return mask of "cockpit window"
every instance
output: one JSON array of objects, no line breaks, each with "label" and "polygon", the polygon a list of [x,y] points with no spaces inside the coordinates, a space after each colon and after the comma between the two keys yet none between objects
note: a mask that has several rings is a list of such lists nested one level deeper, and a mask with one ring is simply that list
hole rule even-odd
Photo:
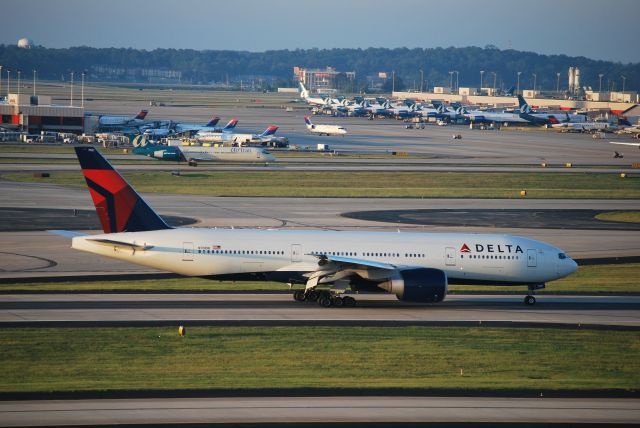
[{"label": "cockpit window", "polygon": [[566,254],[564,253],[559,253],[558,255],[559,259],[563,260],[567,258]]}]

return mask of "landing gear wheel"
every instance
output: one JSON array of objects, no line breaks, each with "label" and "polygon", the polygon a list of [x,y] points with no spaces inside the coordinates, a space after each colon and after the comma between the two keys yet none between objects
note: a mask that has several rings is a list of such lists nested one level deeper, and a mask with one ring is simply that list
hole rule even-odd
[{"label": "landing gear wheel", "polygon": [[353,297],[349,296],[346,296],[342,298],[343,302],[343,305],[346,307],[355,307],[356,305],[356,301]]},{"label": "landing gear wheel", "polygon": [[534,305],[536,302],[535,296],[529,295],[524,298],[524,303],[527,305]]},{"label": "landing gear wheel", "polygon": [[296,290],[295,292],[294,290],[293,296],[294,300],[300,302],[304,301],[307,298],[304,291],[302,290]]},{"label": "landing gear wheel", "polygon": [[330,297],[322,296],[318,301],[320,305],[326,308],[331,307],[333,303]]},{"label": "landing gear wheel", "polygon": [[317,301],[319,296],[317,292],[313,290],[309,290],[311,291],[306,292],[306,299],[312,302]]},{"label": "landing gear wheel", "polygon": [[333,297],[333,305],[337,307],[343,307],[344,305],[344,300],[342,297],[338,296],[337,295],[334,299]]}]

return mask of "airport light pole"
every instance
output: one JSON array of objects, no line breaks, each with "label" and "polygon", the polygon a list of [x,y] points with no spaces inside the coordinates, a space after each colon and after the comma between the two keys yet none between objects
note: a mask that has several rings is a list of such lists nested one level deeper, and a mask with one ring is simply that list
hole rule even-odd
[{"label": "airport light pole", "polygon": [[556,91],[558,95],[560,93],[559,88],[560,77],[561,73],[559,72],[556,73],[557,79],[557,84]]},{"label": "airport light pole", "polygon": [[36,73],[37,73],[36,69],[33,69],[33,96],[36,96]]},{"label": "airport light pole", "polygon": [[21,71],[19,68],[17,71],[17,81],[18,89],[17,87],[18,101],[18,105],[19,103],[20,92],[21,80]]},{"label": "airport light pole", "polygon": [[604,75],[605,74],[600,73],[599,76],[599,93],[603,91],[601,91],[602,87],[602,79]]},{"label": "airport light pole", "polygon": [[70,83],[70,106],[73,106],[73,89],[74,77],[74,73],[72,70],[70,73],[71,78]]},{"label": "airport light pole", "polygon": [[6,70],[7,74],[7,101],[8,101],[10,90],[10,70],[8,69]]},{"label": "airport light pole", "polygon": [[625,90],[626,77],[623,75],[621,75],[622,83],[622,92],[624,96]]},{"label": "airport light pole", "polygon": [[533,94],[535,97],[536,87],[537,79],[537,75],[536,73],[532,73],[533,78],[534,78],[533,88],[534,94]]},{"label": "airport light pole", "polygon": [[494,70],[492,73],[493,73],[494,78],[493,85],[493,89],[494,95],[495,97],[496,82],[497,78],[497,74]]},{"label": "airport light pole", "polygon": [[84,85],[85,75],[85,71],[83,71],[81,75],[82,80],[81,87],[81,107],[84,108]]},{"label": "airport light pole", "polygon": [[456,73],[456,92],[459,92],[459,71],[455,70],[454,72]]},{"label": "airport light pole", "polygon": [[392,96],[394,91],[395,93],[395,70],[392,70]]},{"label": "airport light pole", "polygon": [[481,70],[480,73],[480,89],[482,92],[483,84],[483,76],[485,71],[483,70]]},{"label": "airport light pole", "polygon": [[517,74],[517,87],[516,92],[519,96],[520,92],[520,76],[522,72],[520,71],[518,71]]},{"label": "airport light pole", "polygon": [[423,92],[424,72],[422,68],[419,69],[421,77],[420,84],[420,90],[421,94]]},{"label": "airport light pole", "polygon": [[449,71],[450,77],[450,91],[453,92],[453,73],[454,73],[453,71]]}]

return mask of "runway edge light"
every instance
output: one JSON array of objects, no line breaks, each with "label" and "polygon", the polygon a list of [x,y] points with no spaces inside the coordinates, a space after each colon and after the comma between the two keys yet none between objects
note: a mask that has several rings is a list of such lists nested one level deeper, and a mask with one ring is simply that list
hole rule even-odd
[{"label": "runway edge light", "polygon": [[181,337],[184,337],[186,334],[186,329],[185,327],[181,325],[178,329],[178,332]]}]

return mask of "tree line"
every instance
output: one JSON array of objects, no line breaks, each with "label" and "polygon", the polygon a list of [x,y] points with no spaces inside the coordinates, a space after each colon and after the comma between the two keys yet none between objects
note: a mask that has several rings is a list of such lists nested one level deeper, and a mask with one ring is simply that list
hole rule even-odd
[{"label": "tree line", "polygon": [[520,89],[532,89],[535,80],[536,88],[551,91],[556,89],[559,80],[561,90],[567,87],[567,71],[569,67],[579,67],[581,74],[581,86],[589,86],[597,91],[602,83],[602,90],[622,90],[623,83],[627,91],[640,89],[640,63],[622,63],[559,55],[546,55],[509,49],[501,50],[493,46],[453,48],[417,48],[317,49],[275,50],[260,52],[217,50],[166,49],[142,50],[127,48],[105,48],[77,47],[57,49],[36,46],[30,49],[22,49],[12,45],[0,45],[0,65],[6,80],[5,70],[22,70],[26,78],[36,68],[40,79],[67,80],[69,73],[87,71],[89,78],[96,66],[129,69],[162,69],[179,71],[182,83],[204,84],[229,81],[241,76],[258,76],[275,86],[292,83],[294,66],[313,68],[332,67],[339,71],[356,71],[356,81],[350,84],[355,92],[366,88],[366,76],[384,72],[396,76],[395,89],[415,89],[456,84],[461,87],[479,87],[482,73],[484,87],[516,87],[518,72],[520,72]]}]

